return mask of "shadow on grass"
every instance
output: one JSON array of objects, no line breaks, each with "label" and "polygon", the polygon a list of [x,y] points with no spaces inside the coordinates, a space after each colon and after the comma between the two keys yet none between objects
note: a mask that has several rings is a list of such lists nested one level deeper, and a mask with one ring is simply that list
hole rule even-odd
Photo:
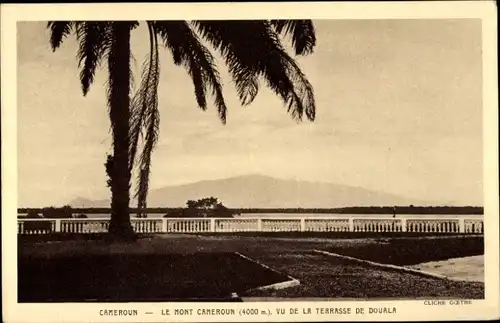
[{"label": "shadow on grass", "polygon": [[[50,233],[44,234],[22,235],[18,235],[18,243],[37,243],[57,241],[100,241],[108,243],[114,243],[113,237],[109,233],[106,232],[102,233]],[[146,234],[136,234],[135,238],[136,240],[150,235]]]},{"label": "shadow on grass", "polygon": [[[195,235],[202,237],[208,237],[212,236],[221,237],[243,237],[266,238],[289,238],[291,239],[302,238],[348,239],[373,238],[411,238],[440,237],[444,238],[449,237],[483,237],[479,234],[459,234],[430,232],[426,233],[412,232],[306,232],[302,232],[299,231],[295,232],[228,232],[206,233],[195,233]],[[49,234],[29,235],[18,235],[18,243],[37,243],[55,241],[108,241],[108,233],[47,233]],[[152,234],[137,234],[137,239],[157,236],[160,233]],[[181,235],[190,236],[194,233],[176,233],[176,235]]]},{"label": "shadow on grass", "polygon": [[119,254],[109,255],[84,255],[49,259],[22,257],[18,258],[18,302],[144,302],[167,301],[237,301],[229,296],[233,293],[240,293],[252,288],[284,281],[288,279],[287,277],[262,267],[233,253],[197,253],[189,255],[176,254],[156,255]]}]

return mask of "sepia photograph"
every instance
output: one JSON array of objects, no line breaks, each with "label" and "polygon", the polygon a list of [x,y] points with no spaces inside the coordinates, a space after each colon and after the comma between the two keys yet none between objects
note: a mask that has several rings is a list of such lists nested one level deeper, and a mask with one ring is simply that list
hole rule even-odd
[{"label": "sepia photograph", "polygon": [[[265,17],[251,16],[236,15],[236,7],[222,15],[215,6],[203,4],[219,15],[204,13],[202,6],[164,15],[150,6],[151,16],[123,10],[123,17],[113,17],[113,5],[107,6],[108,19],[101,13],[71,14],[68,6],[58,15],[46,5],[36,20],[33,13],[10,20],[8,39],[2,23],[2,93],[9,92],[9,102],[2,97],[2,194],[2,225],[10,240],[2,240],[13,274],[8,280],[15,292],[9,294],[12,322],[55,321],[60,310],[91,306],[79,316],[69,310],[63,321],[225,321],[342,320],[393,319],[410,316],[412,301],[421,309],[455,319],[477,307],[474,313],[492,318],[500,312],[490,304],[498,301],[498,144],[496,135],[498,128],[497,102],[484,96],[492,82],[485,59],[496,70],[496,54],[485,44],[486,26],[496,26],[495,7],[486,1],[448,16],[396,17],[368,16],[278,15],[267,9]],[[19,308],[45,309],[47,315],[21,314]],[[4,73],[10,71],[15,74],[6,90]],[[7,132],[14,134],[12,143],[5,144]],[[193,12],[192,18],[179,12]]]}]

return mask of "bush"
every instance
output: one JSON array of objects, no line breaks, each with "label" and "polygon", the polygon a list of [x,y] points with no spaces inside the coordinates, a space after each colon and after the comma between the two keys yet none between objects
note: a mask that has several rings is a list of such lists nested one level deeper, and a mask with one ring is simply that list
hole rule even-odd
[{"label": "bush", "polygon": [[184,214],[183,210],[172,210],[174,211],[170,211],[163,216],[165,218],[182,218]]},{"label": "bush", "polygon": [[212,212],[211,217],[224,218],[232,218],[234,215],[230,210],[225,207],[222,206],[222,207],[217,208]]},{"label": "bush", "polygon": [[65,206],[61,208],[50,207],[42,209],[42,213],[44,218],[52,219],[57,218],[73,218],[73,212],[71,207],[69,206]]},{"label": "bush", "polygon": [[30,209],[27,213],[26,218],[29,219],[38,219],[42,218],[42,214],[41,216],[37,211],[31,210]]},{"label": "bush", "polygon": [[41,231],[47,231],[51,232],[52,230],[52,223],[47,221],[31,221],[27,222],[24,222],[24,232]]}]

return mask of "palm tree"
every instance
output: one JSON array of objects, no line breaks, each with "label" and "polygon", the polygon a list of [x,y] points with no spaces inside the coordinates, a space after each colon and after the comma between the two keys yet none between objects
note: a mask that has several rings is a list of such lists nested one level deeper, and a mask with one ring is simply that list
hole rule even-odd
[{"label": "palm tree", "polygon": [[[134,96],[130,97],[132,73],[130,69],[131,51],[130,45],[131,31],[140,24],[136,21],[51,21],[47,26],[50,31],[50,43],[54,52],[67,36],[75,33],[79,44],[77,58],[81,69],[80,76],[83,94],[87,95],[97,69],[105,59],[109,74],[107,100],[112,133],[113,154],[107,159],[106,166],[111,179],[107,182],[111,188],[111,219],[109,231],[122,236],[133,234],[129,211],[131,174],[138,170],[138,183],[135,194],[138,199],[139,215],[145,212],[151,162],[151,155],[157,141],[159,132],[158,86],[160,73],[158,54],[160,42],[172,53],[174,64],[184,66],[191,77],[198,106],[205,111],[207,107],[207,92],[212,96],[221,121],[225,125],[227,108],[223,95],[222,86],[214,58],[207,45],[220,53],[228,67],[242,105],[249,105],[257,95],[261,80],[282,99],[288,111],[295,120],[301,121],[304,115],[312,122],[315,117],[315,105],[313,88],[295,61],[285,50],[280,36],[290,35],[296,56],[312,53],[316,42],[314,27],[310,20],[256,20],[250,21],[147,21],[150,50],[143,66],[141,84]],[[137,157],[137,149],[142,146],[141,155]]]}]

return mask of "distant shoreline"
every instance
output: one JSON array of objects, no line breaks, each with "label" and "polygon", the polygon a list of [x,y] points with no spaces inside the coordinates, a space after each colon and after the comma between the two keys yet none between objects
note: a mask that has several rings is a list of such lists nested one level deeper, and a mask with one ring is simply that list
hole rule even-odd
[{"label": "distant shoreline", "polygon": [[[254,213],[246,213],[248,214],[235,215],[236,218],[245,217],[276,218],[315,217],[336,217],[334,218],[343,217],[362,217],[385,218],[393,218],[393,215],[387,214],[336,214],[332,213],[328,214],[314,214],[310,213],[290,214],[285,214],[281,213],[275,214],[269,214],[262,213],[258,214]],[[482,217],[482,214],[400,214],[396,214],[395,218],[410,218],[417,217],[428,218],[432,217],[433,218],[442,216],[443,217],[451,216],[456,217],[461,217],[465,218],[470,217]],[[106,218],[110,218],[110,214],[87,214],[89,219]],[[164,214],[148,214],[148,219],[152,219],[163,218]],[[131,218],[135,218],[134,214],[131,214]]]},{"label": "distant shoreline", "polygon": [[[360,218],[364,217],[369,218],[436,218],[442,217],[467,218],[483,217],[483,214],[397,214],[394,216],[391,214],[353,214],[331,213],[319,214],[315,213],[244,213],[239,215],[234,215],[234,218],[279,218],[320,217],[329,218],[329,217],[336,218]],[[110,219],[110,213],[88,213],[86,215],[88,219]],[[147,219],[159,219],[163,218],[165,214],[161,213],[154,214],[148,214]],[[131,219],[137,218],[134,213],[131,213]],[[23,216],[18,216],[18,218],[26,218]]]},{"label": "distant shoreline", "polygon": [[[390,216],[433,215],[484,215],[484,208],[477,206],[370,206],[366,207],[356,206],[351,207],[325,208],[228,208],[228,210],[234,214],[239,214],[249,216],[252,214],[256,216],[279,216],[314,215],[336,215],[334,216],[349,215],[375,216],[382,215]],[[70,211],[74,214],[99,215],[108,215],[112,212],[110,208],[75,208],[71,207]],[[174,208],[170,207],[151,207],[146,209],[146,213],[152,216],[160,217],[168,213],[186,209],[181,207]],[[43,208],[18,208],[18,214],[25,214],[31,211],[32,212],[42,213]],[[137,213],[137,208],[130,208],[130,214],[133,215]]]}]

